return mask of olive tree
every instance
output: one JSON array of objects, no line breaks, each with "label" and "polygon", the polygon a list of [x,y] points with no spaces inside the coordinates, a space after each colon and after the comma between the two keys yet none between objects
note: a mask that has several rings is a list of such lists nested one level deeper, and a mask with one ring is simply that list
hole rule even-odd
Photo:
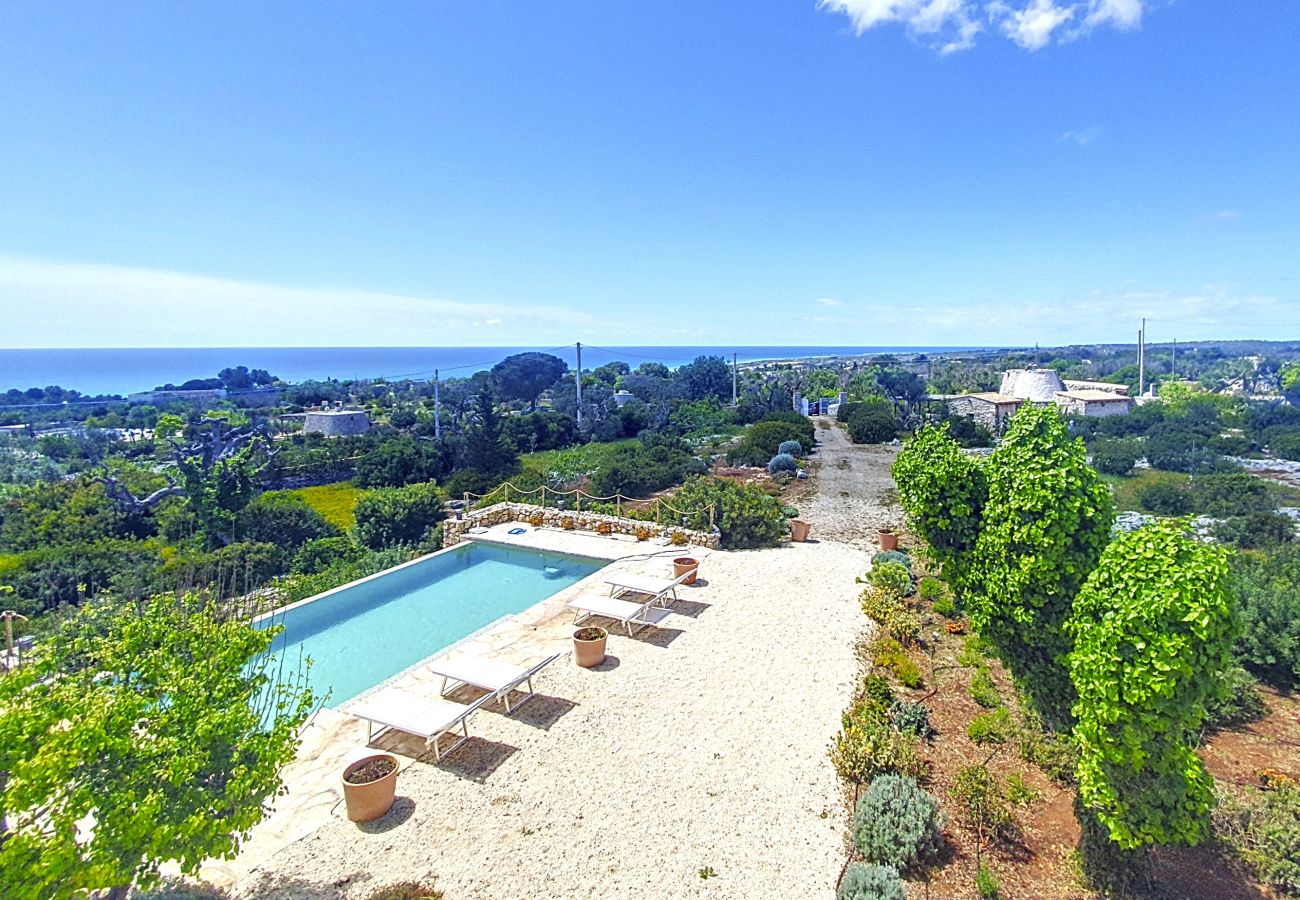
[{"label": "olive tree", "polygon": [[174,860],[183,872],[193,875],[205,859],[234,857],[243,837],[263,816],[266,802],[283,789],[279,771],[295,756],[298,730],[312,707],[313,697],[297,675],[287,679],[267,667],[265,654],[279,629],[259,629],[240,619],[224,617],[207,602],[192,596],[155,598],[138,603],[91,601],[66,620],[26,667],[0,678],[0,896],[15,900],[74,897],[92,890],[123,898],[131,887],[155,883],[162,863]]}]

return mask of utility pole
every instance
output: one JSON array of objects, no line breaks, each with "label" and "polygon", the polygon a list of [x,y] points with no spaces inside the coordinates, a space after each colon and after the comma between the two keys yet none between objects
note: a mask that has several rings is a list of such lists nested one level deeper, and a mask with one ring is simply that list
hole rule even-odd
[{"label": "utility pole", "polygon": [[1171,376],[1176,376],[1176,339],[1173,339],[1171,353]]},{"label": "utility pole", "polygon": [[1141,328],[1138,335],[1138,354],[1139,376],[1139,397],[1145,393],[1145,317],[1141,321]]},{"label": "utility pole", "polygon": [[735,407],[738,405],[738,375],[737,354],[733,351],[733,377],[732,406]]},{"label": "utility pole", "polygon": [[435,440],[441,441],[440,410],[439,375],[439,371],[435,368],[434,387],[435,413]]},{"label": "utility pole", "polygon": [[581,343],[577,341],[576,346],[576,378],[575,376],[577,409],[576,416],[576,422],[579,429],[582,427],[582,380]]}]

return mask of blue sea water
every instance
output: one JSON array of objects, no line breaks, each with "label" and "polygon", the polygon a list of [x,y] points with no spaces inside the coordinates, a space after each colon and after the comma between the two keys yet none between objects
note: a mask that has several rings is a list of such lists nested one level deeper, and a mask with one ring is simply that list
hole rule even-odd
[{"label": "blue sea water", "polygon": [[520,612],[606,566],[605,560],[469,541],[450,550],[383,573],[268,617],[261,623],[285,626],[271,647],[271,670],[282,661],[286,671],[293,672],[305,658],[313,660],[307,678],[317,697],[329,696],[328,706],[338,706],[505,615]]},{"label": "blue sea water", "polygon": [[[488,368],[506,356],[530,350],[548,351],[575,366],[575,347],[570,345],[563,347],[480,347],[198,348],[28,349],[0,350],[0,391],[57,385],[91,396],[147,391],[167,383],[179,384],[189,379],[214,377],[221,369],[240,365],[267,370],[287,382],[332,378],[432,378],[435,368],[442,377],[463,377]],[[703,355],[737,356],[740,363],[764,359],[807,358],[892,352],[933,352],[984,348],[788,346],[652,346],[602,348],[583,345],[584,370],[618,359],[634,366],[650,360],[676,367]]]}]

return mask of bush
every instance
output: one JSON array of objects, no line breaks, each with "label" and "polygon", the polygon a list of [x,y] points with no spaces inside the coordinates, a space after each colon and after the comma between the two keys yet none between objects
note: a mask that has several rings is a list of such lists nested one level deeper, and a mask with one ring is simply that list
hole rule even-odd
[{"label": "bush", "polygon": [[[868,584],[860,594],[859,601],[865,615],[878,624],[883,625],[888,621],[895,611],[900,609],[902,605],[901,600],[897,594],[891,591],[883,589],[873,584]],[[865,579],[859,579],[860,583]]]},{"label": "bush", "polygon": [[980,714],[973,719],[968,728],[968,737],[977,744],[1005,744],[1013,737],[1015,727],[1010,715],[1005,707],[1000,707]]},{"label": "bush", "polygon": [[1300,893],[1300,788],[1284,786],[1272,791],[1249,790],[1242,799],[1222,795],[1214,817],[1218,835],[1230,845],[1253,870],[1260,880],[1292,896]]},{"label": "bush", "polygon": [[1006,831],[1014,822],[1012,811],[1005,794],[996,776],[983,765],[972,765],[961,768],[957,773],[949,792],[960,815],[981,837]]},{"label": "bush", "polygon": [[238,516],[237,533],[242,541],[269,543],[291,550],[313,540],[340,536],[341,532],[298,496],[277,492],[270,492],[261,495],[241,511]]},{"label": "bush", "polygon": [[1194,513],[1217,517],[1246,516],[1257,511],[1268,503],[1269,487],[1263,479],[1245,472],[1227,472],[1198,476],[1193,480],[1192,489]]},{"label": "bush", "polygon": [[880,590],[898,597],[908,596],[912,592],[912,583],[911,576],[906,566],[900,563],[892,561],[874,565],[867,575],[868,583]]},{"label": "bush", "polygon": [[1272,510],[1259,510],[1248,515],[1229,518],[1215,526],[1213,533],[1215,538],[1222,542],[1232,544],[1242,549],[1265,549],[1292,542],[1295,538],[1295,524],[1288,518]]},{"label": "bush", "polygon": [[987,427],[971,418],[963,416],[951,416],[947,421],[949,437],[963,448],[981,448],[994,446],[994,435]]},{"label": "bush", "polygon": [[982,900],[997,900],[1001,897],[1000,890],[1000,882],[994,873],[981,860],[977,870],[975,883],[977,892]]},{"label": "bush", "polygon": [[804,449],[802,444],[797,440],[788,440],[782,442],[779,446],[777,452],[778,456],[783,454],[795,457],[799,457],[804,455]]},{"label": "bush", "polygon": [[309,574],[319,572],[340,561],[350,562],[360,558],[365,552],[347,537],[330,537],[310,541],[304,544],[294,556],[290,572],[297,574]]},{"label": "bush", "polygon": [[1102,474],[1122,476],[1130,473],[1140,454],[1135,444],[1129,441],[1113,440],[1096,440],[1090,448],[1092,464]]},{"label": "bush", "polygon": [[896,436],[898,428],[897,415],[892,404],[882,398],[870,398],[864,402],[852,404],[845,420],[850,438],[854,443],[879,443],[891,440]]},{"label": "bush", "polygon": [[905,655],[900,654],[894,659],[893,668],[895,676],[903,686],[910,688],[919,688],[923,683],[922,675],[918,664]]},{"label": "bush", "polygon": [[707,477],[691,478],[671,499],[672,505],[680,509],[695,511],[686,522],[690,528],[707,532],[710,526],[708,508],[712,507],[715,512],[714,523],[719,530],[721,546],[725,549],[747,549],[777,546],[789,533],[781,502],[756,486],[737,483],[729,480]]},{"label": "bush", "polygon": [[921,703],[904,700],[894,701],[890,708],[890,716],[895,728],[902,733],[911,734],[923,739],[929,737],[934,730],[929,721],[927,708]]},{"label": "bush", "polygon": [[385,442],[364,455],[357,462],[354,483],[361,487],[394,487],[435,480],[443,475],[443,462],[438,449],[434,444],[418,441],[408,434]]},{"label": "bush", "polygon": [[869,784],[880,776],[892,774],[919,776],[925,773],[925,767],[916,754],[916,737],[894,730],[874,703],[857,702],[845,713],[842,729],[836,736],[828,753],[839,777],[856,784]]},{"label": "bush", "polygon": [[781,444],[792,441],[799,442],[803,453],[810,451],[812,446],[812,436],[808,434],[799,426],[791,422],[763,420],[753,425],[744,434],[739,444],[729,452],[727,457],[729,465],[754,466],[761,466],[778,453]]},{"label": "bush", "polygon": [[906,893],[897,871],[891,867],[872,864],[853,863],[847,868],[836,894],[837,900],[906,900]]},{"label": "bush", "polygon": [[1183,516],[1193,513],[1193,496],[1188,486],[1163,482],[1157,482],[1144,487],[1137,493],[1138,504],[1143,510],[1157,515],[1170,516]]},{"label": "bush", "polygon": [[1240,665],[1234,664],[1220,678],[1220,691],[1207,699],[1205,713],[1207,727],[1214,729],[1227,729],[1262,718],[1267,712],[1267,707],[1257,687],[1258,681]]},{"label": "bush", "polygon": [[991,673],[987,666],[981,664],[972,678],[970,685],[970,692],[972,697],[978,705],[987,709],[994,709],[1003,706],[1002,698],[992,678]]},{"label": "bush", "polygon": [[1270,439],[1269,448],[1272,453],[1284,459],[1294,461],[1300,461],[1300,429],[1292,429],[1282,433],[1278,434]]},{"label": "bush", "polygon": [[946,816],[940,811],[937,800],[919,787],[913,778],[890,775],[884,775],[873,780],[858,802],[853,821],[854,843],[867,861],[907,869],[923,865],[939,856],[943,842],[941,830],[946,822]]},{"label": "bush", "polygon": [[775,475],[783,472],[793,474],[797,472],[798,468],[798,464],[794,457],[786,453],[780,453],[773,457],[768,461],[767,467],[769,474]]},{"label": "bush", "polygon": [[861,704],[852,706],[849,714],[856,716],[868,710],[887,715],[889,709],[896,701],[891,687],[887,679],[883,676],[871,674],[864,678],[862,689],[854,704]]},{"label": "bush", "polygon": [[400,487],[375,489],[362,496],[356,506],[356,536],[359,543],[372,549],[418,544],[435,525],[445,517],[443,500],[435,484],[431,482]]},{"label": "bush", "polygon": [[936,604],[943,598],[951,599],[951,595],[946,584],[941,579],[931,576],[924,576],[920,581],[917,587],[917,596],[920,601]]},{"label": "bush", "polygon": [[873,568],[881,563],[892,562],[902,564],[911,575],[913,563],[910,554],[897,550],[881,551],[873,555],[871,560]]},{"label": "bush", "polygon": [[1300,549],[1288,546],[1276,549],[1267,555],[1239,554],[1233,559],[1233,588],[1242,629],[1234,647],[1235,657],[1261,679],[1283,690],[1292,690],[1300,686]]}]

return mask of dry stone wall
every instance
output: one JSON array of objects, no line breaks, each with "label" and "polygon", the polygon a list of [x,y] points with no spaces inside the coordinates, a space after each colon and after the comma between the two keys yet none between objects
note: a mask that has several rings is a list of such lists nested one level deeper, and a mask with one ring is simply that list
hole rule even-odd
[{"label": "dry stone wall", "polygon": [[543,508],[536,505],[502,502],[481,509],[469,511],[460,519],[449,519],[442,523],[444,548],[460,543],[473,528],[490,527],[509,522],[527,523],[534,526],[611,535],[628,535],[643,540],[665,536],[674,543],[712,549],[719,549],[719,535],[675,526],[665,526],[650,522],[591,512]]}]

